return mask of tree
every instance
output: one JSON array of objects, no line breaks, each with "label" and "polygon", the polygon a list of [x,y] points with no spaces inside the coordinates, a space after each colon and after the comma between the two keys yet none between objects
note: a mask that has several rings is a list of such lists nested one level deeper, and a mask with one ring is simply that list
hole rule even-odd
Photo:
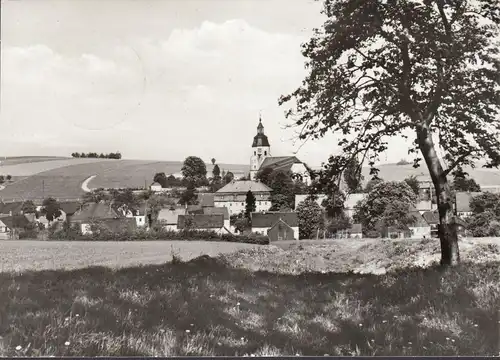
[{"label": "tree", "polygon": [[479,184],[472,178],[468,178],[468,174],[461,167],[457,167],[456,171],[454,171],[453,176],[453,181],[452,188],[454,191],[469,192],[480,192],[481,188]]},{"label": "tree", "polygon": [[0,175],[0,184],[3,184],[5,181],[5,179],[3,175]]},{"label": "tree", "polygon": [[23,214],[36,214],[37,210],[37,208],[32,200],[27,200],[23,202],[22,206],[22,210]]},{"label": "tree", "polygon": [[185,159],[181,171],[183,176],[188,182],[193,183],[197,186],[202,184],[206,182],[206,178],[207,172],[206,165],[200,157],[190,156]]},{"label": "tree", "polygon": [[11,175],[7,175],[6,178],[7,181],[11,181],[12,180],[12,176]]},{"label": "tree", "polygon": [[214,158],[211,159],[212,165],[215,165],[216,161],[216,159]]},{"label": "tree", "polygon": [[139,209],[140,203],[138,199],[135,195],[132,189],[129,188],[121,190],[111,189],[111,193],[113,204],[113,208],[116,210],[121,209],[125,210],[129,210],[135,213]]},{"label": "tree", "polygon": [[82,204],[83,205],[89,203],[93,203],[106,202],[110,201],[112,197],[111,196],[107,191],[101,188],[97,189],[95,189],[90,192],[85,193],[81,202]]},{"label": "tree", "polygon": [[500,194],[490,193],[491,192],[486,192],[479,195],[473,197],[470,201],[470,208],[473,214],[479,214],[485,212],[490,212],[500,219]]},{"label": "tree", "polygon": [[50,197],[43,200],[41,212],[46,218],[49,222],[51,222],[55,219],[60,217],[62,214],[60,210],[60,205],[57,201],[57,200],[51,197]]},{"label": "tree", "polygon": [[414,218],[411,212],[411,208],[415,203],[418,197],[406,182],[383,182],[374,186],[367,196],[355,206],[354,222],[362,224],[364,230],[368,232],[379,230],[379,225],[392,226],[403,228],[413,222]]},{"label": "tree", "polygon": [[[451,191],[447,176],[458,165],[473,164],[475,160],[487,159],[486,167],[497,167],[500,163],[500,123],[498,119],[500,111],[500,92],[498,32],[500,23],[500,8],[496,0],[458,1],[428,0],[423,1],[325,0],[323,13],[328,17],[321,29],[317,30],[309,42],[304,44],[302,53],[307,59],[306,67],[309,72],[299,89],[279,100],[281,105],[294,99],[295,107],[286,113],[301,130],[300,139],[318,138],[327,133],[340,134],[341,161],[336,171],[340,174],[351,159],[359,155],[368,159],[372,174],[377,172],[375,163],[387,148],[387,138],[394,136],[412,137],[414,141],[410,153],[415,154],[414,164],[416,168],[423,157],[435,188],[440,221],[441,265],[453,265],[459,262],[458,239],[454,219]],[[443,162],[438,156],[438,147],[444,151]]]},{"label": "tree", "polygon": [[244,212],[242,212],[238,214],[234,214],[230,216],[230,224],[234,227],[237,232],[242,233],[247,230],[251,228],[250,220],[246,217]]},{"label": "tree", "polygon": [[[156,173],[154,176],[153,181],[158,183],[163,187],[161,188],[166,188],[168,187],[167,182],[168,184],[168,179],[163,171],[159,173]],[[175,177],[174,178],[175,180]]]},{"label": "tree", "polygon": [[215,164],[214,168],[213,169],[212,174],[214,178],[220,178],[220,169],[218,165],[219,164]]},{"label": "tree", "polygon": [[328,233],[335,235],[340,231],[348,229],[351,225],[351,219],[343,212],[341,213],[328,219],[326,228],[327,228]]},{"label": "tree", "polygon": [[413,175],[403,180],[407,183],[417,196],[418,197],[420,193],[420,187],[419,182],[416,176]]},{"label": "tree", "polygon": [[234,179],[234,174],[232,172],[228,171],[228,173],[227,171],[223,178],[224,180],[224,184],[227,184],[233,181]]},{"label": "tree", "polygon": [[288,196],[281,194],[272,194],[270,198],[271,202],[271,206],[270,211],[291,211],[290,203],[289,198]]},{"label": "tree", "polygon": [[306,199],[298,204],[296,211],[299,222],[299,235],[300,239],[309,239],[313,237],[316,231],[324,228],[324,219],[323,212],[320,206],[315,201],[310,199]]},{"label": "tree", "polygon": [[[280,171],[276,171],[272,174],[271,179],[270,187],[272,190],[271,195],[275,200],[280,199],[286,198],[287,205],[290,209],[294,208],[295,195],[294,191],[295,185],[290,172]],[[277,198],[276,195],[281,195],[284,197]]]},{"label": "tree", "polygon": [[194,183],[189,183],[186,189],[182,194],[180,199],[179,202],[181,205],[195,205],[198,203],[196,191],[196,187],[195,187]]},{"label": "tree", "polygon": [[405,159],[402,159],[395,164],[399,166],[404,165],[408,165],[413,164]]},{"label": "tree", "polygon": [[250,220],[251,218],[251,213],[255,212],[256,210],[256,199],[253,193],[249,190],[246,195],[245,204],[245,217]]},{"label": "tree", "polygon": [[261,182],[270,187],[272,179],[274,170],[270,167],[266,167],[264,168],[259,170],[256,175],[256,179]]},{"label": "tree", "polygon": [[368,181],[368,182],[365,187],[364,191],[365,193],[369,193],[377,184],[384,182],[384,180],[378,177],[375,177]]},{"label": "tree", "polygon": [[357,158],[353,158],[348,164],[344,172],[344,181],[347,187],[349,193],[354,193],[361,192],[362,186],[362,182],[364,178],[361,172],[362,169]]}]

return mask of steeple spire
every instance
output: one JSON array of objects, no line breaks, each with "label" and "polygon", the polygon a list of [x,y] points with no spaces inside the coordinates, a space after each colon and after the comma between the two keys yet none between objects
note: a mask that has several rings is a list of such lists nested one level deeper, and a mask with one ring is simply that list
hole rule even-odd
[{"label": "steeple spire", "polygon": [[262,121],[261,114],[259,111],[259,123],[257,129],[257,133],[259,134],[263,134],[264,132],[264,128],[262,124]]}]

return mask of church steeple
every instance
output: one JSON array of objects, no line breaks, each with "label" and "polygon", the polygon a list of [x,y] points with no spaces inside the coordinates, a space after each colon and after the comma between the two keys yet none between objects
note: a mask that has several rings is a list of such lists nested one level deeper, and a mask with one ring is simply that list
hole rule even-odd
[{"label": "church steeple", "polygon": [[256,175],[262,164],[267,157],[271,156],[270,146],[269,141],[267,137],[264,133],[264,127],[262,123],[262,119],[259,113],[259,123],[257,127],[257,133],[254,137],[252,145],[252,152],[250,168],[250,175],[252,180],[255,180]]},{"label": "church steeple", "polygon": [[259,123],[257,127],[257,132],[258,134],[262,134],[263,136],[264,132],[264,126],[262,125],[262,121],[260,113],[259,115]]}]

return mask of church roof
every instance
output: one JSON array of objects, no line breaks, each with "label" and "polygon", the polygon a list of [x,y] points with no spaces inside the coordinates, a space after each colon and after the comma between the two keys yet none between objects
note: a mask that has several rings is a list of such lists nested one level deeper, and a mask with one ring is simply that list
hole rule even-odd
[{"label": "church roof", "polygon": [[266,157],[260,168],[261,169],[268,167],[272,168],[274,170],[290,171],[293,164],[300,163],[302,163],[297,157],[293,156],[284,156],[282,157]]},{"label": "church roof", "polygon": [[269,192],[273,190],[263,183],[249,180],[243,181],[233,181],[229,183],[222,188],[217,191],[217,194],[226,193],[241,193],[246,194],[249,190],[253,192]]},{"label": "church roof", "polygon": [[257,127],[257,134],[254,138],[253,140],[252,147],[258,147],[263,146],[268,147],[270,146],[269,141],[267,137],[264,133],[264,127],[262,124],[261,119],[259,119],[259,123]]}]

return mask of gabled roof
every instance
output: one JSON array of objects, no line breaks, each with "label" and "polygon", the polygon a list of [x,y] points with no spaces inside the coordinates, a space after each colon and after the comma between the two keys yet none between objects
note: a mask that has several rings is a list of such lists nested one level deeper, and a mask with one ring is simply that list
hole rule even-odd
[{"label": "gabled roof", "polygon": [[259,212],[255,212],[251,214],[252,228],[271,228],[274,224],[280,220],[280,219],[286,223],[291,227],[298,227],[298,218],[296,212],[267,212],[263,213]]},{"label": "gabled roof", "polygon": [[254,181],[248,180],[243,180],[239,181],[233,181],[229,183],[222,188],[217,191],[216,194],[233,193],[246,194],[249,190],[255,193],[258,192],[271,192],[272,189],[268,187],[268,186],[261,182]]},{"label": "gabled roof", "polygon": [[470,200],[475,196],[483,194],[480,192],[457,192],[456,195],[456,211],[459,212],[471,212],[470,205]]},{"label": "gabled roof", "polygon": [[22,210],[23,202],[10,202],[6,203],[0,203],[0,214],[10,214],[11,211],[12,213],[13,214],[20,213]]},{"label": "gabled roof", "polygon": [[284,221],[280,219],[274,223],[267,231],[268,235],[269,233],[272,229],[280,224],[281,224],[293,230],[291,226]]},{"label": "gabled roof", "polygon": [[186,219],[192,219],[192,224],[191,228],[196,229],[218,229],[224,227],[224,216],[221,214],[212,215],[198,214],[193,215],[179,215],[177,225],[180,230],[186,228]]},{"label": "gabled roof", "polygon": [[103,203],[89,203],[75,213],[72,217],[72,221],[83,221],[93,219],[110,219],[121,218],[121,216],[107,204]]},{"label": "gabled roof", "polygon": [[77,212],[80,208],[80,204],[77,202],[63,202],[61,203],[60,204],[60,209],[67,215],[71,215]]},{"label": "gabled roof", "polygon": [[166,225],[177,225],[178,221],[178,216],[181,215],[185,215],[186,213],[186,209],[187,208],[183,207],[181,208],[165,209],[161,209],[158,214],[158,220],[166,223]]},{"label": "gabled roof", "polygon": [[207,208],[203,208],[203,213],[207,215],[221,215],[221,213],[224,217],[224,220],[229,220],[230,218],[228,209],[225,207],[205,207]]},{"label": "gabled roof", "polygon": [[302,163],[297,157],[293,156],[286,156],[282,157],[266,157],[263,162],[260,168],[261,169],[267,168],[268,167],[276,171],[278,170],[287,171],[291,170],[293,164],[298,164]]},{"label": "gabled roof", "polygon": [[440,220],[439,219],[439,215],[438,211],[427,211],[422,214],[422,215],[426,222],[430,225],[434,225],[439,224]]},{"label": "gabled roof", "polygon": [[11,216],[8,216],[0,218],[0,219],[9,229],[13,229],[14,228],[14,224],[16,224],[16,226],[20,228],[24,228],[26,226],[30,223],[28,219],[23,215],[15,215]]},{"label": "gabled roof", "polygon": [[214,205],[214,196],[216,196],[212,193],[199,193],[198,196],[198,200],[199,204],[203,207],[213,207]]},{"label": "gabled roof", "polygon": [[190,213],[195,213],[202,214],[203,212],[203,207],[199,204],[195,204],[197,205],[187,205],[187,212]]}]

